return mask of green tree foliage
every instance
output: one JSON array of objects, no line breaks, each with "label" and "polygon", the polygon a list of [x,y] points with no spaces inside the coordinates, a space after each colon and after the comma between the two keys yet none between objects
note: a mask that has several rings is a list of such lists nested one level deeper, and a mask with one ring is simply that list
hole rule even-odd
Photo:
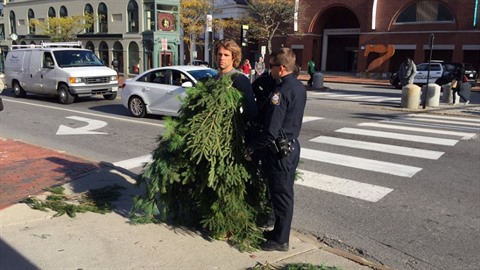
[{"label": "green tree foliage", "polygon": [[144,170],[138,184],[145,187],[145,194],[135,197],[132,215],[132,223],[144,223],[160,221],[169,221],[181,225],[198,225],[207,230],[214,239],[227,239],[240,250],[249,250],[257,247],[262,237],[261,231],[256,222],[258,216],[264,216],[267,210],[266,195],[266,187],[254,163],[245,161],[242,154],[245,123],[240,111],[243,94],[233,87],[230,76],[225,76],[220,80],[210,80],[187,89],[187,96],[184,100],[180,115],[177,119],[167,118],[164,133],[153,153],[153,162]]},{"label": "green tree foliage", "polygon": [[295,6],[295,0],[248,0],[248,7],[250,11],[249,16],[243,19],[249,26],[249,35],[258,41],[267,43],[268,54],[272,53],[272,40],[274,36],[279,34],[286,35],[301,35],[301,32],[293,33],[293,24],[295,20],[295,12],[297,9],[298,15],[297,19],[299,27],[305,20],[306,16],[302,16],[307,8],[306,3],[302,3],[302,5]]},{"label": "green tree foliage", "polygon": [[81,15],[65,17],[50,17],[45,21],[41,21],[37,19],[32,19],[29,24],[43,31],[41,33],[50,37],[51,41],[57,42],[61,42],[70,41],[76,40],[76,35],[83,32],[87,28],[91,27],[94,22],[94,17],[89,14]]}]

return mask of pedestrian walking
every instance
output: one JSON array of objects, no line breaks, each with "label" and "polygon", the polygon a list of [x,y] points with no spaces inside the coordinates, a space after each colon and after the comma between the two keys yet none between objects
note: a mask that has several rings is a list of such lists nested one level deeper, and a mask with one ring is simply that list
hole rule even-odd
[{"label": "pedestrian walking", "polygon": [[307,71],[310,76],[310,77],[307,83],[309,87],[310,86],[311,87],[313,83],[313,77],[316,70],[315,65],[314,58],[312,58],[308,63],[308,67]]},{"label": "pedestrian walking", "polygon": [[400,81],[402,87],[409,84],[413,84],[415,75],[417,74],[417,71],[416,66],[414,62],[410,57],[406,57],[406,58],[402,64],[401,64],[398,72]]},{"label": "pedestrian walking", "polygon": [[263,127],[258,136],[248,143],[245,152],[246,157],[257,151],[261,151],[263,171],[268,181],[268,186],[275,217],[275,222],[273,230],[264,232],[264,236],[267,241],[261,244],[261,248],[266,251],[289,251],[289,239],[293,214],[294,193],[293,189],[296,169],[298,165],[300,156],[300,145],[298,141],[306,102],[306,87],[295,77],[296,61],[294,52],[288,48],[282,48],[270,56],[270,70],[272,78],[281,83],[270,93],[267,104],[262,110],[263,118]]},{"label": "pedestrian walking", "polygon": [[245,59],[244,63],[242,64],[241,69],[246,76],[249,77],[250,75],[251,66],[249,60],[250,59]]},{"label": "pedestrian walking", "polygon": [[453,72],[452,88],[453,92],[453,102],[455,105],[457,95],[465,101],[465,105],[468,105],[470,101],[463,95],[461,91],[461,87],[462,83],[466,82],[465,70],[462,64],[456,64],[455,69]]},{"label": "pedestrian walking", "polygon": [[256,78],[260,77],[265,71],[265,64],[264,60],[262,56],[260,56],[255,64],[255,66]]}]

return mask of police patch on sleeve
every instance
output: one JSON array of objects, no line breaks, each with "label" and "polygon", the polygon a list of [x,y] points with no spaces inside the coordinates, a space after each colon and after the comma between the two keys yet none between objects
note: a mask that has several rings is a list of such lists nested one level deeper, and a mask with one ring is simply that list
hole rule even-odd
[{"label": "police patch on sleeve", "polygon": [[272,105],[278,105],[280,104],[281,94],[280,92],[274,92],[271,97],[270,101]]}]

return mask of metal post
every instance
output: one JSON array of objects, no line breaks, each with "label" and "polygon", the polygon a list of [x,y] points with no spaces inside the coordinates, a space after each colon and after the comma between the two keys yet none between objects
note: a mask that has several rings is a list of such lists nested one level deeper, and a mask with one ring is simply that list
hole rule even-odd
[{"label": "metal post", "polygon": [[428,89],[429,79],[430,73],[431,63],[433,48],[434,39],[434,35],[432,32],[430,35],[430,52],[428,64],[427,75],[427,80],[425,90],[423,94],[422,103],[423,110],[424,109],[426,108],[426,101]]}]

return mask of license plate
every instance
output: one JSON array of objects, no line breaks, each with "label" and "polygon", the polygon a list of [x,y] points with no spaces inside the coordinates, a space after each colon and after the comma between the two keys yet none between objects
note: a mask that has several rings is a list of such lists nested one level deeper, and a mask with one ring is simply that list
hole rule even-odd
[{"label": "license plate", "polygon": [[118,86],[114,87],[112,87],[112,92],[114,92],[118,91]]}]

